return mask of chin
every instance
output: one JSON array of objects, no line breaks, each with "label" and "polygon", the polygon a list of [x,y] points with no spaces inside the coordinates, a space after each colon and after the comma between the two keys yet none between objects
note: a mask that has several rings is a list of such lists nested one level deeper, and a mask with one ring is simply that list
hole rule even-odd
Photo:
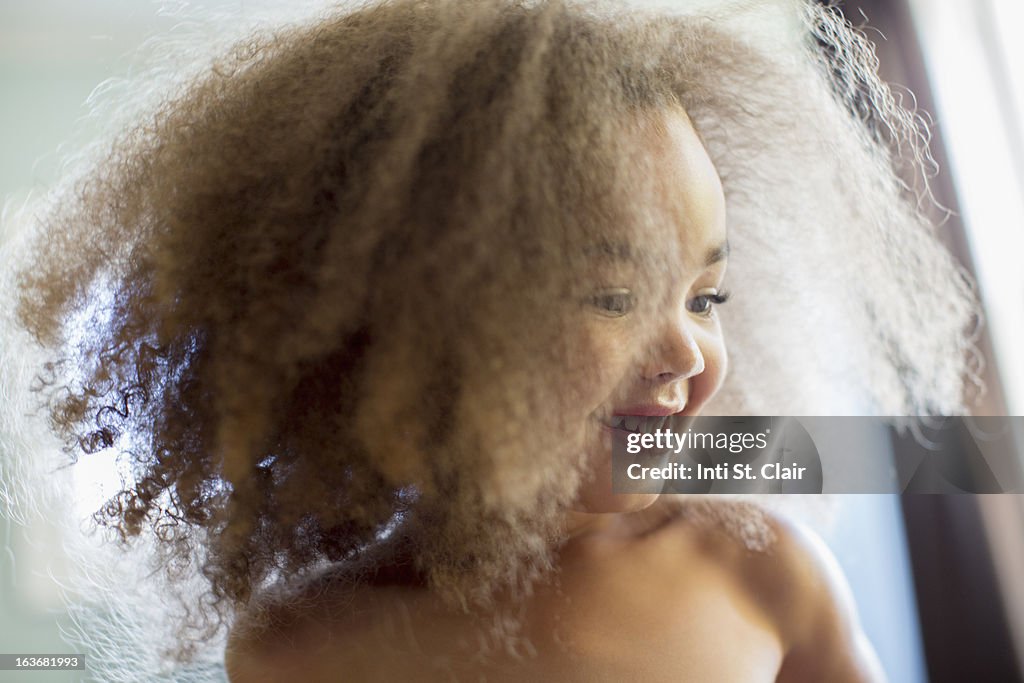
[{"label": "chin", "polygon": [[[584,480],[571,507],[575,512],[592,513],[625,513],[639,511],[652,505],[661,495],[661,485],[650,481],[636,482],[634,491],[620,489],[616,493],[613,487],[611,441],[611,436],[596,429],[589,435],[593,440],[589,445],[589,459],[591,470],[588,478]],[[648,465],[658,466],[659,462]],[[595,419],[594,425],[598,424]]]},{"label": "chin", "polygon": [[572,505],[572,509],[577,512],[592,513],[622,513],[639,511],[652,505],[661,495],[657,493],[611,493],[609,488],[597,490],[590,486],[588,491],[582,491],[576,502]]}]

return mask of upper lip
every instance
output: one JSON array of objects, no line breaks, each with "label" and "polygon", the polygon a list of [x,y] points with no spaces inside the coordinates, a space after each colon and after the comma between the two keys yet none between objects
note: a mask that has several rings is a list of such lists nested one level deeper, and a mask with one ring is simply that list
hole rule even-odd
[{"label": "upper lip", "polygon": [[685,408],[685,404],[681,407],[675,405],[671,406],[657,403],[636,405],[626,408],[615,408],[610,415],[600,421],[608,427],[629,432],[643,432],[654,433],[658,430],[668,426],[670,417],[682,412]]}]

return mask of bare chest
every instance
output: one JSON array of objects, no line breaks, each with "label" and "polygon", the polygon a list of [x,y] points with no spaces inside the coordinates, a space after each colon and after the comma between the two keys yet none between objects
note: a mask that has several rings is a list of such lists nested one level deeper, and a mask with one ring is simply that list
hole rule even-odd
[{"label": "bare chest", "polygon": [[782,662],[782,649],[772,624],[731,580],[715,567],[697,562],[666,572],[651,562],[627,562],[585,571],[570,565],[556,583],[540,587],[531,598],[517,605],[503,606],[519,625],[511,653],[489,631],[494,621],[480,621],[437,608],[435,603],[416,594],[394,594],[375,602],[376,607],[342,629],[327,629],[302,679],[313,681],[367,681],[390,680],[499,682],[510,681],[641,681],[770,683],[775,680]]}]

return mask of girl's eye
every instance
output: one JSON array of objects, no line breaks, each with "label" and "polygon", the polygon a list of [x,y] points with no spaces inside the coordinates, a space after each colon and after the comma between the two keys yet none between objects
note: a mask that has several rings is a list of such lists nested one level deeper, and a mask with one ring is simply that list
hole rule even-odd
[{"label": "girl's eye", "polygon": [[713,311],[713,306],[725,303],[731,295],[727,292],[715,292],[717,293],[699,295],[690,300],[686,305],[688,310],[693,313],[709,318]]},{"label": "girl's eye", "polygon": [[635,297],[629,289],[619,289],[605,290],[594,295],[588,299],[588,303],[600,313],[609,317],[622,317],[634,309],[636,304]]}]

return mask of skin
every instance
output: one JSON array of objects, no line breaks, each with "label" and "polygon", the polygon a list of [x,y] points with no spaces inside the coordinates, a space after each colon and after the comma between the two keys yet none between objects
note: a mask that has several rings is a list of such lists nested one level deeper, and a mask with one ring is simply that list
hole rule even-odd
[{"label": "skin", "polygon": [[[607,278],[616,293],[630,291],[634,302],[631,310],[611,318],[597,307],[582,326],[578,348],[588,349],[590,354],[579,354],[579,369],[570,368],[571,376],[586,378],[591,383],[580,392],[599,401],[584,418],[592,425],[589,453],[592,481],[581,490],[573,510],[584,515],[569,515],[569,533],[583,520],[593,520],[592,513],[625,512],[644,508],[656,501],[658,493],[618,494],[611,492],[611,441],[622,435],[606,428],[610,416],[650,414],[660,407],[680,417],[697,415],[722,384],[727,368],[727,355],[721,324],[711,297],[721,293],[727,262],[725,201],[718,175],[683,109],[673,108],[654,120],[641,118],[632,132],[644,143],[636,147],[644,162],[652,164],[649,194],[637,198],[660,226],[667,226],[663,234],[652,235],[659,250],[675,256],[670,277],[644,301],[639,274],[627,267]],[[722,255],[712,263],[706,263],[711,254]]]},{"label": "skin", "polygon": [[[417,586],[362,586],[354,592],[335,591],[327,573],[292,594],[258,598],[256,608],[285,615],[270,629],[248,629],[244,613],[234,627],[225,659],[232,682],[425,680],[436,681],[738,681],[795,683],[826,680],[841,683],[884,681],[884,676],[856,621],[850,594],[833,559],[819,539],[789,521],[768,517],[774,541],[766,552],[753,552],[721,528],[672,512],[651,493],[611,493],[609,454],[614,433],[601,424],[619,409],[640,405],[674,406],[680,415],[696,415],[722,384],[727,361],[720,321],[704,297],[719,291],[725,272],[725,259],[706,265],[705,255],[725,242],[725,204],[718,176],[684,112],[666,111],[659,125],[639,124],[639,148],[658,169],[649,201],[663,223],[674,228],[665,248],[678,256],[677,278],[654,304],[656,322],[647,336],[635,333],[629,313],[612,316],[594,310],[580,330],[581,366],[566,373],[588,383],[579,389],[593,400],[577,409],[592,428],[588,451],[591,475],[566,518],[556,550],[557,579],[538,586],[529,598],[498,595],[498,604],[518,609],[529,646],[520,660],[503,653],[480,659],[482,625],[468,616],[448,610],[429,592]],[[287,609],[298,602],[306,606],[302,610]],[[616,288],[631,286],[627,277]]]}]

